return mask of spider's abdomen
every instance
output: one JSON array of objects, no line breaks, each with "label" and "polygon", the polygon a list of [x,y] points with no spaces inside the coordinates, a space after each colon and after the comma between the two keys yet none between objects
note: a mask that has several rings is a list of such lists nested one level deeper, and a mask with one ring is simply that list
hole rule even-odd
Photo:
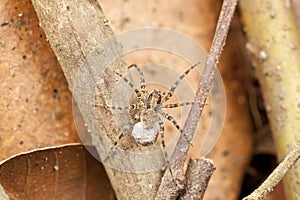
[{"label": "spider's abdomen", "polygon": [[143,122],[139,122],[135,124],[132,131],[132,135],[136,141],[137,142],[142,145],[145,146],[151,145],[155,143],[158,134],[158,130],[156,126],[146,127]]}]

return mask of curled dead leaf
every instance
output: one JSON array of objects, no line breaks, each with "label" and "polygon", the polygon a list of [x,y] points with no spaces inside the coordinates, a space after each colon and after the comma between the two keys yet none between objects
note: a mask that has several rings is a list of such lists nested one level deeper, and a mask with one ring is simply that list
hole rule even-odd
[{"label": "curled dead leaf", "polygon": [[[72,144],[55,148],[49,148],[33,151],[15,156],[1,163],[0,168],[0,183],[5,190],[6,193],[13,199],[40,200],[45,199],[100,199],[111,200],[115,199],[114,193],[101,163],[88,152],[83,145]],[[88,147],[92,149],[94,147]]]}]

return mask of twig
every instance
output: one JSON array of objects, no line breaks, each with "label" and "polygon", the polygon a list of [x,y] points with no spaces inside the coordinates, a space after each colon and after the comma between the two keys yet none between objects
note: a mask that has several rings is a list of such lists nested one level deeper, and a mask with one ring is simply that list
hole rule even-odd
[{"label": "twig", "polygon": [[266,198],[266,197],[274,188],[281,180],[289,169],[295,164],[300,157],[300,140],[292,149],[285,158],[276,168],[263,183],[262,185],[249,195],[246,197],[242,199],[244,200],[262,200]]},{"label": "twig", "polygon": [[[199,104],[195,104],[192,106],[184,126],[183,131],[176,146],[173,154],[171,158],[171,167],[176,170],[177,166],[175,161],[182,156],[186,157],[186,155],[195,132],[200,117],[206,101],[209,90],[212,84],[214,75],[217,68],[217,64],[219,61],[227,36],[229,30],[230,24],[232,18],[237,4],[237,0],[224,0],[218,22],[213,41],[206,64],[196,95],[195,102],[199,102]],[[157,196],[161,196],[160,192],[161,193],[165,193],[163,184],[174,181],[172,179],[168,179],[168,181],[162,182],[160,186],[158,191]],[[174,191],[180,192],[181,188],[175,186]],[[163,179],[167,179],[164,174]]]},{"label": "twig", "polygon": [[176,188],[180,188],[180,190],[183,190],[184,189],[186,185],[186,181],[185,174],[183,170],[184,165],[185,161],[185,156],[181,156],[176,162],[175,165],[177,166],[176,169],[172,170],[172,171],[167,169],[163,177],[161,183],[161,187],[163,188],[159,188],[164,192],[157,193],[156,200],[175,199],[177,198],[178,194],[178,189]]},{"label": "twig", "polygon": [[[171,159],[171,162],[175,160],[181,155],[186,153],[190,146],[193,136],[198,124],[199,119],[202,113],[213,79],[215,72],[217,68],[217,64],[221,55],[229,29],[231,20],[233,16],[237,1],[238,0],[225,0],[223,4],[217,26],[216,31],[206,64],[196,95],[195,102],[199,102],[199,104],[194,104],[191,109],[184,126],[183,131]],[[184,135],[186,135],[189,141],[188,142]]]},{"label": "twig", "polygon": [[215,169],[214,165],[212,161],[213,160],[208,159],[201,157],[203,158],[192,160],[192,158],[189,162],[187,173],[187,186],[186,191],[184,194],[180,199],[181,200],[202,200],[207,187],[209,181]]}]

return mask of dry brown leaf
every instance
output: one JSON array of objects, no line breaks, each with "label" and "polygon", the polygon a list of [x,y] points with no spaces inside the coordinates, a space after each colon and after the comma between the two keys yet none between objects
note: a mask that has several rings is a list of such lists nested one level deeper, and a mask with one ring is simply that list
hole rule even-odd
[{"label": "dry brown leaf", "polygon": [[97,199],[114,200],[114,193],[111,187],[107,176],[101,163],[97,160],[86,150],[84,146],[75,144],[56,148],[49,148],[30,152],[13,157],[6,161],[0,165],[0,183],[12,199],[28,200],[57,199],[90,199],[92,200]]},{"label": "dry brown leaf", "polygon": [[1,95],[0,102],[0,160],[4,159],[21,152],[31,150],[37,148],[51,146],[79,141],[73,121],[71,106],[71,95],[68,89],[67,83],[54,54],[46,40],[45,36],[39,26],[38,21],[30,0],[15,1],[3,0],[0,4],[1,27],[0,28],[0,91]]}]

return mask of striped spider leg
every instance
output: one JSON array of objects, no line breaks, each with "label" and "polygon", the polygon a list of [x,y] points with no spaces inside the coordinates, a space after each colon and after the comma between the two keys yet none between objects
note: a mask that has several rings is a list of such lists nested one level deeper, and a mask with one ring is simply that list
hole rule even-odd
[{"label": "striped spider leg", "polygon": [[[163,103],[169,100],[173,95],[179,84],[185,77],[186,76],[197,66],[202,63],[200,62],[202,61],[199,61],[193,65],[181,75],[180,76],[173,84],[170,89],[169,91],[164,97],[162,101],[162,103]],[[177,107],[183,106],[186,105],[191,105],[191,102],[190,104],[188,103],[180,104],[180,103],[178,104],[173,104],[172,108]],[[170,106],[169,108],[171,108]]]}]

